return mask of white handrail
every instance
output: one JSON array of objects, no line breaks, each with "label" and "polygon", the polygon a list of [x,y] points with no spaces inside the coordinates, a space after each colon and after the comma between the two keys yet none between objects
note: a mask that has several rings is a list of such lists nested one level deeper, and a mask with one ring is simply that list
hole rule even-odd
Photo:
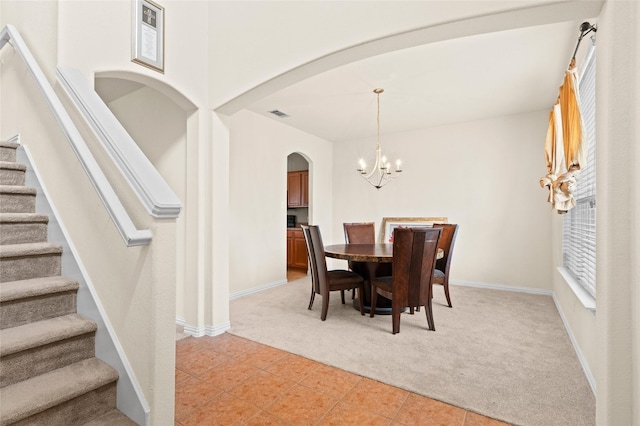
[{"label": "white handrail", "polygon": [[50,84],[16,28],[11,25],[6,25],[0,33],[0,51],[9,41],[23,60],[43,95],[48,105],[97,192],[125,243],[127,247],[143,245],[148,245],[152,238],[151,230],[138,230],[133,223],[113,189],[88,148],[84,140]]},{"label": "white handrail", "polygon": [[74,69],[58,66],[56,70],[58,81],[84,118],[93,129],[96,135],[131,186],[151,216],[162,218],[178,218],[182,207],[181,201],[117,119],[80,72]]}]

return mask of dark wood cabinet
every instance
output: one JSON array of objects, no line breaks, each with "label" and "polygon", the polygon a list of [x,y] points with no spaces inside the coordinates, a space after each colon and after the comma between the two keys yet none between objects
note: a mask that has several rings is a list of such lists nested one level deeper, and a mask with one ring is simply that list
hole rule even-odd
[{"label": "dark wood cabinet", "polygon": [[303,233],[301,229],[287,229],[287,266],[307,270],[308,261],[308,257],[306,248],[306,244]]},{"label": "dark wood cabinet", "polygon": [[287,181],[287,208],[308,207],[308,170],[288,172]]}]

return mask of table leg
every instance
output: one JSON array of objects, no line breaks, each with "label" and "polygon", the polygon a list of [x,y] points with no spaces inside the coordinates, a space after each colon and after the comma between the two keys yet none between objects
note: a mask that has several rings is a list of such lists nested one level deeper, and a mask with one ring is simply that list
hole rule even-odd
[{"label": "table leg", "polygon": [[[354,299],[353,304],[354,308],[359,311],[360,309],[360,298],[363,298],[364,308],[365,312],[369,313],[371,309],[370,300],[371,302],[371,289],[370,278],[380,276],[391,275],[391,263],[363,262],[351,262],[353,271],[363,276],[365,283],[364,282],[365,294]],[[385,315],[391,315],[391,300],[379,295],[377,299],[376,310],[376,314]]]}]

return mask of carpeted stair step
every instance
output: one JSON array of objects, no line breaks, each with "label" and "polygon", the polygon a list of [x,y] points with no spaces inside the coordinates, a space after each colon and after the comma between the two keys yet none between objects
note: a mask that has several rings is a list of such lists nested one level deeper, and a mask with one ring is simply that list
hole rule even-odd
[{"label": "carpeted stair step", "polygon": [[84,426],[133,426],[138,424],[126,416],[121,412],[117,410],[112,410],[102,416],[83,425]]},{"label": "carpeted stair step", "polygon": [[116,408],[116,381],[118,377],[118,372],[96,358],[90,358],[30,379],[0,389],[0,398],[2,405],[0,412],[0,424],[64,426],[82,425],[100,417]]},{"label": "carpeted stair step", "polygon": [[18,185],[0,185],[0,213],[35,213],[35,206],[37,189]]},{"label": "carpeted stair step", "polygon": [[0,141],[0,161],[15,162],[16,160],[16,150],[20,145],[16,143],[8,142],[4,141]]},{"label": "carpeted stair step", "polygon": [[48,225],[49,219],[47,215],[32,213],[0,213],[0,244],[16,244],[42,242],[47,241],[48,233]]},{"label": "carpeted stair step", "polygon": [[61,274],[61,255],[63,250],[62,246],[45,242],[41,243],[33,243],[4,245],[0,245],[0,282],[7,282],[34,278],[55,276]]},{"label": "carpeted stair step", "polygon": [[25,165],[12,162],[0,161],[0,185],[21,185],[21,186],[25,184],[25,175],[26,167]]},{"label": "carpeted stair step", "polygon": [[98,326],[92,321],[84,318],[77,314],[68,315],[31,323],[16,327],[0,330],[0,340],[2,344],[0,348],[0,358],[2,365],[0,372],[0,388],[5,387],[95,356],[95,332]]},{"label": "carpeted stair step", "polygon": [[77,312],[77,291],[79,287],[78,282],[61,276],[53,276],[33,279],[0,283],[0,329],[15,327],[32,322],[40,321]]}]

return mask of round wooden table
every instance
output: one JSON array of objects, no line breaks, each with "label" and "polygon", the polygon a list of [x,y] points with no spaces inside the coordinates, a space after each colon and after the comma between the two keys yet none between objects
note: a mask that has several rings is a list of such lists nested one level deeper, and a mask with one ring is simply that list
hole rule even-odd
[{"label": "round wooden table", "polygon": [[[391,275],[391,264],[393,260],[393,244],[378,243],[380,244],[342,244],[330,245],[325,247],[325,256],[327,257],[350,261],[353,271],[363,276],[365,283],[365,294],[362,296],[365,310],[365,312],[370,312],[370,296],[371,292],[370,279],[378,276]],[[391,314],[391,301],[379,295],[375,313],[384,314]],[[444,257],[444,251],[438,247],[437,259]],[[353,303],[354,307],[358,310],[360,301],[356,298]]]}]

